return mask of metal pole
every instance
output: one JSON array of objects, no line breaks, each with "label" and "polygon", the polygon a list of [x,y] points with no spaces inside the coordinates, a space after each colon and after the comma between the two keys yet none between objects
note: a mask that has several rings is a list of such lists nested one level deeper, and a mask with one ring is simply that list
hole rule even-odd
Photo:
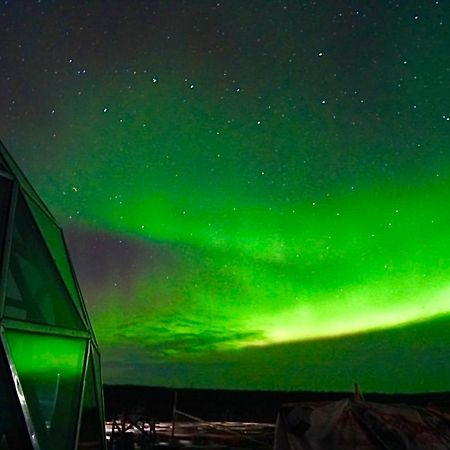
[{"label": "metal pole", "polygon": [[171,443],[173,446],[175,439],[175,426],[176,422],[177,406],[177,391],[175,391],[174,394],[173,406],[172,417],[172,422],[171,439]]}]

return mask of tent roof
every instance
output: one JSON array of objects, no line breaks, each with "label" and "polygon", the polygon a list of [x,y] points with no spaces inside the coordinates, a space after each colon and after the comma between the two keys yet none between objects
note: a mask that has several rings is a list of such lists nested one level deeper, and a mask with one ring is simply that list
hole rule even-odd
[{"label": "tent roof", "polygon": [[338,448],[383,449],[409,449],[426,448],[445,449],[450,448],[450,416],[435,408],[424,408],[400,404],[383,404],[359,400],[345,399],[332,402],[312,402],[282,407],[278,417],[275,444],[275,450],[331,449]]}]

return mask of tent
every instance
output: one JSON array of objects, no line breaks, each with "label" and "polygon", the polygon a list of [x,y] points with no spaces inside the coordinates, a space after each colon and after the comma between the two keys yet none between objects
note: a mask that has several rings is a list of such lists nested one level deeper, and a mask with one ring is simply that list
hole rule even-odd
[{"label": "tent", "polygon": [[330,402],[314,402],[283,406],[279,411],[275,435],[274,450],[319,450],[350,449],[371,450],[378,449],[401,450],[416,450],[423,449],[444,450],[450,448],[450,415],[436,409],[411,406],[403,404],[384,404],[365,401],[361,399],[346,399]]},{"label": "tent", "polygon": [[105,450],[104,415],[100,357],[98,345],[72,266],[62,232],[52,215],[1,142],[0,145],[0,420],[0,450],[80,450],[84,449]]}]

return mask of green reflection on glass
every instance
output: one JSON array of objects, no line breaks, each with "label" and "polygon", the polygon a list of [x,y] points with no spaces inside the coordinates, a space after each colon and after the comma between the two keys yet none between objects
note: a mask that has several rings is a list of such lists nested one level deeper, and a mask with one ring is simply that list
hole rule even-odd
[{"label": "green reflection on glass", "polygon": [[82,339],[28,333],[9,330],[6,334],[12,357],[38,437],[39,442],[42,450],[52,449],[59,450],[70,449],[73,444],[73,438],[75,433],[84,356],[86,348],[86,341]]}]

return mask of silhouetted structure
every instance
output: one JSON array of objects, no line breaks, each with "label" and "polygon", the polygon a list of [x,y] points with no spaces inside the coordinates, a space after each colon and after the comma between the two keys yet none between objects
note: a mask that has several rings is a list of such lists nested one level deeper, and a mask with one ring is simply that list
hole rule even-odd
[{"label": "silhouetted structure", "polygon": [[0,142],[0,246],[1,250],[0,271],[0,450],[64,450],[83,449],[102,450],[106,448],[104,430],[104,413],[100,361],[98,346],[73,270],[61,230],[53,217],[3,145]]}]

